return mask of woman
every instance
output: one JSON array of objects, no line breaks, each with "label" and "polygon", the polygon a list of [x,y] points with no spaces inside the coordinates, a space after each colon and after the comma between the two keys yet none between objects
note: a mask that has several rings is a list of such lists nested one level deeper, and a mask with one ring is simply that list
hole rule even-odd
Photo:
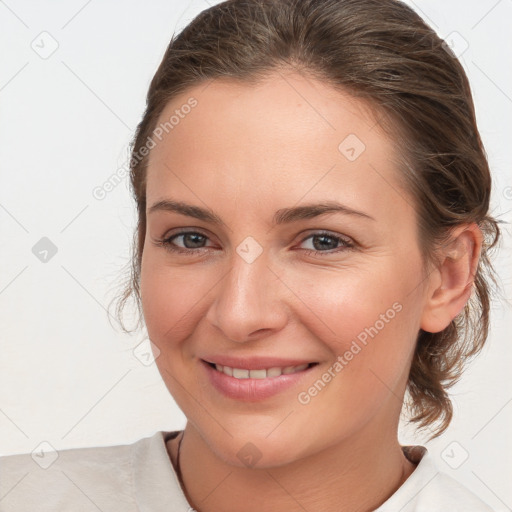
[{"label": "woman", "polygon": [[411,412],[411,420],[435,436],[447,429],[453,412],[446,389],[460,377],[465,361],[482,349],[488,330],[490,262],[487,253],[500,237],[497,222],[489,215],[490,173],[477,127],[468,79],[451,50],[408,6],[395,0],[234,0],[211,7],[194,19],[170,44],[148,92],[147,107],[132,144],[131,179],[139,217],[134,247],[132,281],[118,304],[119,315],[130,295],[138,301],[163,381],[188,420],[184,431],[159,432],[132,445],[64,450],[48,469],[34,470],[33,456],[4,457],[2,495],[10,491],[0,510],[71,510],[336,511],[492,510],[466,488],[438,469],[425,447],[402,447],[397,440],[398,421],[405,400]]}]

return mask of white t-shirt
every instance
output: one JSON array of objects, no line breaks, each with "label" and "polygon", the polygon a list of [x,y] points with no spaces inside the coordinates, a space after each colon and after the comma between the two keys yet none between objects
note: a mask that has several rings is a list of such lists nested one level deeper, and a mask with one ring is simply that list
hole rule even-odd
[{"label": "white t-shirt", "polygon": [[[115,512],[194,512],[183,492],[166,448],[166,440],[178,435],[180,431],[159,431],[152,435],[127,445],[68,449],[57,452],[44,452],[0,457],[0,512]],[[374,512],[493,512],[490,508],[461,484],[436,468],[433,458],[424,447],[405,447],[408,458],[419,460],[417,467],[400,488]]]}]

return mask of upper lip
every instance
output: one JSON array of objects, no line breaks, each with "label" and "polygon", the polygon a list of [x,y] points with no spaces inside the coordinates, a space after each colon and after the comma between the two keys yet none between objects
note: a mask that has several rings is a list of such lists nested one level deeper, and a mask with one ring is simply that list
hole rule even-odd
[{"label": "upper lip", "polygon": [[298,359],[287,359],[275,357],[261,356],[240,357],[217,355],[202,358],[207,362],[239,369],[265,369],[275,367],[282,367],[297,366],[312,363],[317,361]]}]

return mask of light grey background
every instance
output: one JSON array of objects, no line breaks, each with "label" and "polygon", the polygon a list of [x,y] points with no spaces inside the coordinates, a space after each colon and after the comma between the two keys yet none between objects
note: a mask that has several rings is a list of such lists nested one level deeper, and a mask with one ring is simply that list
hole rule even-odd
[{"label": "light grey background", "polygon": [[[173,32],[185,26],[196,14],[208,6],[208,2],[82,0],[45,2],[9,0],[0,2],[0,289],[0,455],[30,452],[45,441],[56,449],[131,443],[156,431],[183,428],[185,421],[162,382],[155,365],[143,358],[149,349],[143,335],[129,336],[114,330],[107,320],[106,306],[119,288],[122,269],[129,257],[135,213],[126,178],[101,200],[92,193],[114,175],[122,176],[127,168],[128,144],[143,111],[147,88]],[[505,300],[493,302],[492,332],[487,346],[452,392],[456,415],[447,433],[428,445],[443,469],[459,479],[498,511],[511,510],[512,400],[510,329],[511,313],[506,301],[510,298],[510,229],[504,225],[504,240],[498,264]],[[480,129],[494,175],[493,214],[510,222],[512,205],[511,149],[512,69],[509,64],[512,47],[512,0],[407,1],[455,48],[470,78]],[[426,444],[423,438],[404,427],[401,438],[404,443]],[[55,255],[39,240],[46,236],[58,250]]]}]

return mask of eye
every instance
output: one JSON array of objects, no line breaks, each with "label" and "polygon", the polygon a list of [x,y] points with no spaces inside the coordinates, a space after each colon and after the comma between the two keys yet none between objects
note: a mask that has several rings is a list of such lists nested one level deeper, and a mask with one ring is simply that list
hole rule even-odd
[{"label": "eye", "polygon": [[[163,247],[170,252],[181,253],[189,255],[198,254],[202,253],[201,249],[206,249],[210,247],[205,245],[209,238],[204,233],[193,231],[182,231],[155,241],[156,245]],[[355,248],[355,243],[347,237],[344,237],[327,232],[322,231],[311,234],[302,240],[301,245],[310,240],[311,248],[302,249],[307,254],[323,256],[348,250]]]},{"label": "eye", "polygon": [[318,232],[310,235],[302,240],[302,244],[310,239],[313,249],[304,249],[306,254],[319,255],[323,256],[326,255],[340,252],[346,250],[354,249],[355,245],[354,242],[347,238],[332,234],[328,232]]},{"label": "eye", "polygon": [[[205,243],[208,239],[208,237],[200,232],[190,231],[183,231],[155,241],[155,245],[161,246],[172,252],[185,253],[190,254],[194,252],[199,253],[198,249],[206,249]],[[184,246],[177,245],[178,241]]]}]

